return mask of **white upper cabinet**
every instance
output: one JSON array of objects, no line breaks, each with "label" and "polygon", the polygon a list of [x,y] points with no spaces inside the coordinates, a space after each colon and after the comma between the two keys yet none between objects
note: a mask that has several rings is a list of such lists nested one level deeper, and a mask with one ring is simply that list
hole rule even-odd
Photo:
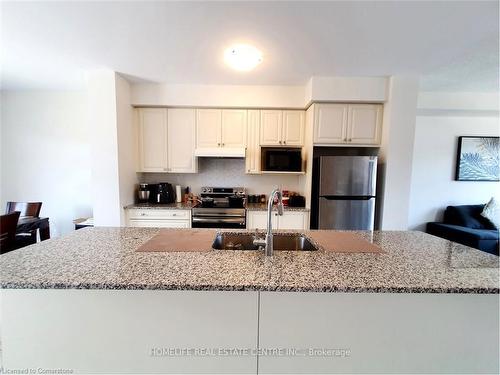
[{"label": "white upper cabinet", "polygon": [[376,145],[380,145],[382,128],[382,114],[383,106],[380,104],[315,104],[314,119],[314,143],[328,145],[362,145],[367,146]]},{"label": "white upper cabinet", "polygon": [[314,121],[314,143],[323,143],[327,144],[336,143],[343,143],[346,138],[347,128],[347,106],[343,104],[319,104],[315,106]]},{"label": "white upper cabinet", "polygon": [[139,160],[139,171],[144,172],[164,172],[167,167],[166,153],[167,137],[167,110],[158,108],[142,108],[138,110]]},{"label": "white upper cabinet", "polygon": [[196,127],[197,137],[196,149],[241,148],[246,147],[247,117],[247,110],[232,110],[210,109],[198,109],[197,114]]},{"label": "white upper cabinet", "polygon": [[261,110],[261,118],[260,141],[260,145],[280,145],[282,137],[283,117],[282,111],[278,110]]},{"label": "white upper cabinet", "polygon": [[221,132],[222,110],[218,109],[196,109],[196,148],[216,148],[221,146]]},{"label": "white upper cabinet", "polygon": [[283,122],[282,139],[284,145],[302,146],[304,142],[304,111],[294,110],[287,110],[283,112]]},{"label": "white upper cabinet", "polygon": [[348,129],[347,142],[353,144],[380,144],[382,123],[382,105],[366,104],[354,104],[349,106],[348,119]]},{"label": "white upper cabinet", "polygon": [[195,137],[196,115],[194,109],[173,108],[168,110],[167,133],[167,171],[178,173],[197,173],[197,160],[194,155],[195,145]]},{"label": "white upper cabinet", "polygon": [[155,108],[138,108],[139,148],[139,172],[160,172],[193,173],[197,172],[197,164],[194,156],[195,134],[195,111],[192,109],[175,109]]},{"label": "white upper cabinet", "polygon": [[251,174],[256,174],[260,173],[261,169],[260,162],[261,158],[259,141],[260,129],[260,110],[248,110],[247,140],[247,144],[245,161],[246,167],[246,173]]},{"label": "white upper cabinet", "polygon": [[221,146],[224,147],[238,148],[246,146],[247,118],[247,110],[222,110],[222,121],[221,142]]},{"label": "white upper cabinet", "polygon": [[261,110],[260,146],[303,146],[304,140],[304,111],[300,110]]}]

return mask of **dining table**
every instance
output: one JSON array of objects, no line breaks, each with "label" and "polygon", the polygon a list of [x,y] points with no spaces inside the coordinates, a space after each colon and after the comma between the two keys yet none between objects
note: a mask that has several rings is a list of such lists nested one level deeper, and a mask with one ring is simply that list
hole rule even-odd
[{"label": "dining table", "polygon": [[50,234],[49,217],[35,217],[27,216],[25,217],[20,217],[16,229],[16,233],[28,233],[34,230],[38,230],[40,235],[40,240],[42,241],[50,239]]}]

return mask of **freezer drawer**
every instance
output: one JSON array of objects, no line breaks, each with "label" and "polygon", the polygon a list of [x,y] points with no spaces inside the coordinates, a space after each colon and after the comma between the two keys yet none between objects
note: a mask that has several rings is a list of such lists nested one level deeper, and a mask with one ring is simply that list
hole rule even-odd
[{"label": "freezer drawer", "polygon": [[374,223],[375,198],[361,199],[351,200],[335,199],[324,197],[320,197],[319,202],[319,229],[354,230],[373,230]]},{"label": "freezer drawer", "polygon": [[319,196],[375,196],[376,182],[377,156],[326,156],[320,158],[320,179]]}]

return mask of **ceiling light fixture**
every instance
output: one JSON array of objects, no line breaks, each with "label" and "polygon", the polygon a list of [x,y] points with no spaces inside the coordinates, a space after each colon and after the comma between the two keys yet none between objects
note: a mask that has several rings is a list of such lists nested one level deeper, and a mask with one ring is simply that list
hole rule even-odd
[{"label": "ceiling light fixture", "polygon": [[230,47],[225,50],[224,55],[224,60],[227,65],[236,70],[241,71],[249,71],[253,69],[262,62],[262,53],[258,49],[253,46],[244,44],[238,44]]}]

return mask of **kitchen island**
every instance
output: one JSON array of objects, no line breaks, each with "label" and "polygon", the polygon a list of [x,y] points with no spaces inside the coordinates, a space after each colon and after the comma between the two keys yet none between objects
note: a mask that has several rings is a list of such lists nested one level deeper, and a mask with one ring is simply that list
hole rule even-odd
[{"label": "kitchen island", "polygon": [[211,372],[215,373],[386,372],[498,372],[499,257],[419,232],[356,232],[360,236],[381,247],[385,253],[340,253],[323,251],[276,251],[272,259],[259,251],[210,250],[201,252],[136,252],[137,248],[160,231],[154,228],[87,228],[58,239],[54,239],[0,256],[0,280],[2,288],[2,346],[3,366],[10,368],[26,367],[67,368],[79,372]]}]

